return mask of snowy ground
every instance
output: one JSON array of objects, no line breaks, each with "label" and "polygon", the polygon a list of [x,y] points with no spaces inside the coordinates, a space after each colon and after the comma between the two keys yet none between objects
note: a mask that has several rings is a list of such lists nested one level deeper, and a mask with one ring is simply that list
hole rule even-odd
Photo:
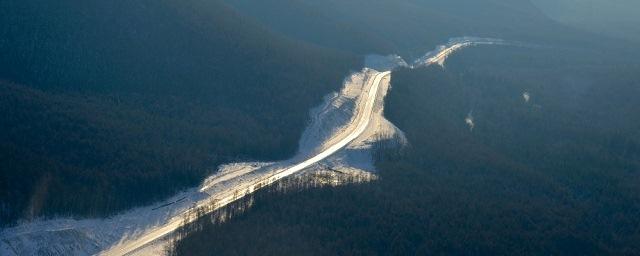
[{"label": "snowy ground", "polygon": [[[204,181],[201,187],[185,191],[163,202],[150,206],[137,208],[107,219],[57,219],[33,221],[0,231],[0,255],[86,255],[99,254],[119,255],[125,253],[140,255],[155,255],[163,253],[164,243],[162,239],[182,224],[184,215],[193,211],[195,207],[218,208],[277,180],[292,175],[311,175],[315,177],[332,177],[336,175],[352,175],[375,180],[375,170],[370,147],[376,140],[394,137],[406,142],[401,131],[383,117],[384,98],[389,88],[390,74],[386,72],[399,66],[410,67],[406,62],[397,56],[382,56],[372,55],[365,58],[366,68],[346,78],[342,90],[326,96],[323,104],[311,110],[311,122],[300,140],[299,153],[290,160],[268,163],[235,163],[220,166],[218,172]],[[443,63],[450,54],[465,47],[483,44],[506,44],[501,40],[465,37],[452,39],[447,45],[440,46],[414,62],[412,67]]]},{"label": "snowy ground", "polygon": [[448,44],[436,47],[433,51],[429,52],[422,57],[414,61],[412,67],[424,66],[428,65],[437,64],[443,66],[446,60],[450,55],[459,50],[467,47],[481,45],[501,45],[514,44],[514,43],[505,41],[500,39],[487,38],[471,37],[459,37],[450,39]]}]

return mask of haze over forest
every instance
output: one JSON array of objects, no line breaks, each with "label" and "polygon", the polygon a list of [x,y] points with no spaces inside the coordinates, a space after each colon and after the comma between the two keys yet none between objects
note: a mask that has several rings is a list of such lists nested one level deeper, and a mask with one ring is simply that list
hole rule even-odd
[{"label": "haze over forest", "polygon": [[[3,0],[0,7],[0,255],[89,255],[116,252],[130,245],[144,255],[640,255],[640,2],[632,0],[267,0],[109,0]],[[152,234],[180,218],[185,220],[149,243],[137,243],[144,234]],[[230,205],[205,204],[218,200],[233,193]],[[436,61],[412,62],[426,55]],[[299,171],[296,166],[314,160]]]}]

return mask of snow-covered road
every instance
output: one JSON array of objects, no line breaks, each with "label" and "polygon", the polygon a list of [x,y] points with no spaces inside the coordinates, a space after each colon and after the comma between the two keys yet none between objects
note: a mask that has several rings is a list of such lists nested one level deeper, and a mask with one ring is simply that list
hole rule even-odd
[{"label": "snow-covered road", "polygon": [[[101,253],[103,255],[126,255],[156,240],[164,237],[185,224],[185,220],[192,220],[192,218],[185,218],[184,215],[192,214],[198,209],[206,209],[205,212],[209,212],[224,206],[244,196],[252,193],[256,190],[286,177],[299,172],[323,160],[339,151],[361,135],[369,124],[382,79],[391,75],[390,71],[378,73],[369,79],[365,90],[366,98],[365,104],[359,104],[360,108],[356,113],[355,129],[344,129],[348,133],[332,145],[327,147],[319,153],[301,162],[288,167],[266,172],[259,177],[240,182],[239,184],[211,194],[211,198],[199,202],[197,206],[182,214],[173,218],[166,224],[152,229],[135,239],[129,240],[115,246]],[[469,46],[484,44],[502,44],[504,41],[492,39],[465,38],[436,49],[415,62],[413,66],[425,66],[435,64],[443,65],[446,58],[456,51]],[[231,179],[239,179],[250,171],[245,170],[237,173],[226,175],[220,178],[219,182]],[[220,183],[218,182],[211,182],[205,185],[200,191],[206,191],[211,187]]]},{"label": "snow-covered road", "polygon": [[[301,152],[291,160],[274,163],[248,163],[223,166],[218,173],[205,181],[200,189],[185,192],[156,207],[145,207],[104,221],[84,220],[53,220],[27,224],[3,231],[0,235],[0,251],[18,255],[38,251],[45,251],[54,255],[65,255],[71,252],[86,254],[112,255],[149,254],[142,249],[151,247],[184,224],[195,220],[196,212],[207,213],[220,208],[281,179],[296,174],[338,154],[346,147],[372,135],[373,126],[380,126],[379,121],[381,117],[380,108],[389,85],[391,70],[396,66],[415,67],[436,64],[443,65],[446,58],[459,49],[471,46],[485,44],[505,44],[503,40],[465,37],[452,39],[447,45],[440,46],[417,60],[410,66],[398,56],[374,57],[375,64],[369,65],[362,72],[353,74],[345,83],[345,87],[354,98],[354,105],[342,124],[335,123],[327,126],[312,126],[310,130],[312,135],[301,140],[312,143],[301,144]],[[54,227],[59,227],[76,232],[70,235],[82,237],[76,241],[86,241],[61,246],[52,250],[43,249],[42,246],[50,246],[59,234],[50,230]],[[85,245],[103,249],[94,250]],[[110,232],[106,226],[113,225]],[[359,89],[348,89],[352,85]],[[140,218],[149,219],[145,223]],[[318,135],[322,131],[326,135]]]},{"label": "snow-covered road", "polygon": [[[152,229],[135,239],[126,241],[100,253],[102,255],[125,255],[143,247],[148,244],[169,234],[181,226],[185,224],[185,219],[190,220],[194,219],[184,217],[195,213],[196,209],[204,209],[209,212],[224,206],[248,194],[252,193],[256,190],[300,171],[318,162],[323,160],[346,146],[363,133],[368,126],[373,109],[375,100],[380,87],[380,83],[384,77],[390,75],[390,71],[385,72],[380,72],[373,77],[369,79],[366,101],[361,111],[357,111],[358,115],[356,118],[357,122],[355,129],[351,130],[349,134],[337,142],[318,154],[304,161],[289,167],[268,172],[258,179],[254,179],[244,182],[240,186],[232,187],[211,195],[211,199],[201,200],[196,207],[190,209],[184,213],[174,217],[166,224]],[[205,191],[216,183],[205,186],[200,190]],[[212,201],[216,203],[211,207],[205,207],[211,205]],[[234,176],[237,178],[242,176]]]}]

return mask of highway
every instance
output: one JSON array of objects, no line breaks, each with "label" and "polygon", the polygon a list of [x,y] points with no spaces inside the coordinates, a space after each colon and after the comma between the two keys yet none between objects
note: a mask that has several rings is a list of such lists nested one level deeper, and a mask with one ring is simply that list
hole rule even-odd
[{"label": "highway", "polygon": [[[195,206],[184,212],[173,217],[163,225],[158,226],[146,231],[141,235],[133,239],[124,241],[98,254],[101,255],[125,255],[130,254],[170,234],[184,224],[196,220],[187,216],[193,216],[198,209],[207,213],[220,208],[281,179],[299,172],[327,158],[346,146],[361,135],[366,129],[369,124],[381,83],[385,77],[390,75],[390,71],[377,73],[367,81],[367,89],[362,91],[366,94],[366,100],[363,104],[359,104],[360,110],[355,112],[358,114],[354,120],[356,124],[355,129],[347,129],[344,131],[349,133],[334,144],[327,147],[319,153],[303,161],[292,166],[265,173],[260,179],[253,179],[242,182],[238,185],[213,194],[206,200],[202,200]],[[230,179],[225,177],[224,180]],[[201,190],[206,190],[206,187]]]},{"label": "highway", "polygon": [[[286,177],[297,173],[323,160],[339,151],[363,134],[370,122],[374,108],[377,96],[380,92],[380,85],[385,77],[390,77],[391,71],[377,73],[368,79],[361,93],[361,98],[366,100],[362,103],[357,104],[356,116],[347,128],[342,130],[342,134],[337,134],[328,141],[336,141],[332,144],[327,146],[320,152],[302,161],[295,164],[265,172],[259,172],[255,169],[247,168],[224,174],[206,183],[199,191],[209,194],[208,198],[198,201],[194,206],[172,217],[165,223],[145,231],[140,235],[123,241],[97,255],[125,255],[133,253],[167,236],[184,224],[196,221],[193,217],[197,211],[209,213],[252,193],[257,190]],[[416,61],[418,66],[426,66],[434,64],[442,65],[448,56],[463,48],[476,45],[495,44],[506,44],[502,40],[470,38],[453,42],[426,55],[420,60]],[[225,186],[221,183],[232,181],[233,186]]]}]

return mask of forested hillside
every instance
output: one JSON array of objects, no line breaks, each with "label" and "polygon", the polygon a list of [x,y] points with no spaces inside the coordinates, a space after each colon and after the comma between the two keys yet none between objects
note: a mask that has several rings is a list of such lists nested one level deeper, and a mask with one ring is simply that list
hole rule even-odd
[{"label": "forested hillside", "polygon": [[125,1],[70,0],[58,1],[33,0],[21,1],[0,1],[0,151],[0,223],[6,224],[21,218],[58,215],[102,216],[167,197],[179,190],[196,185],[219,164],[238,159],[278,159],[287,157],[295,152],[300,135],[308,119],[308,110],[319,103],[323,95],[338,88],[350,69],[359,69],[360,61],[354,56],[298,42],[273,33],[218,1],[200,0],[177,1],[159,0]]},{"label": "forested hillside", "polygon": [[[410,147],[384,149],[376,164],[381,178],[373,183],[284,193],[275,191],[258,193],[251,209],[223,224],[205,225],[203,231],[191,233],[177,243],[174,250],[176,255],[284,255],[288,254],[327,255],[634,255],[638,252],[640,199],[636,189],[640,182],[640,117],[636,113],[640,106],[637,96],[640,92],[640,64],[605,55],[599,50],[588,51],[563,48],[529,48],[484,46],[462,51],[451,58],[445,69],[435,66],[416,70],[402,69],[392,73],[392,88],[386,101],[385,116],[406,133]],[[475,126],[472,131],[465,121],[467,117],[472,118]]]},{"label": "forested hillside", "polygon": [[613,1],[601,0],[532,0],[542,10],[551,17],[561,22],[584,30],[598,33],[616,38],[620,38],[629,40],[640,41],[640,2],[635,0],[617,0]]},{"label": "forested hillside", "polygon": [[224,0],[239,12],[246,14],[279,32],[301,40],[333,48],[360,54],[377,53],[392,53],[395,49],[387,37],[376,34],[374,27],[361,22],[350,20],[345,12],[338,9],[336,4],[329,1],[323,1],[289,0],[271,0],[261,1],[239,0]]},{"label": "forested hillside", "polygon": [[490,37],[546,44],[553,43],[589,45],[598,43],[592,41],[582,33],[562,26],[550,19],[528,0],[514,0],[510,1],[492,0],[384,0],[377,1],[357,0],[350,1],[336,0],[317,1],[309,0],[268,0],[262,1],[240,0],[224,0],[241,12],[251,16],[284,34],[321,45],[358,53],[377,53],[400,54],[410,59],[418,57],[452,37],[469,36]]}]

